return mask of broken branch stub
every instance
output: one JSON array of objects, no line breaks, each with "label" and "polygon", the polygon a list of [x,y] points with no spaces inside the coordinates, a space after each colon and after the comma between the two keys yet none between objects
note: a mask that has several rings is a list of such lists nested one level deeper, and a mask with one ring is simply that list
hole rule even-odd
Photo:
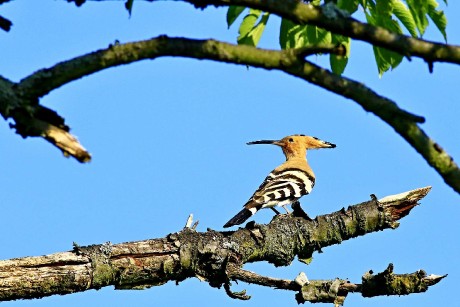
[{"label": "broken branch stub", "polygon": [[[393,207],[397,204],[406,210],[426,194],[429,188],[423,188],[401,194],[397,197],[385,198],[378,201],[374,199],[327,215],[319,216],[313,220],[287,215],[277,216],[267,225],[254,224],[248,228],[241,228],[236,231],[217,231],[209,229],[205,232],[197,232],[192,228],[186,228],[162,238],[116,244],[107,243],[83,247],[75,245],[74,251],[36,257],[27,257],[0,261],[0,300],[29,299],[59,294],[63,295],[112,285],[117,289],[143,289],[164,284],[170,281],[179,282],[188,278],[196,277],[213,287],[224,288],[228,294],[235,298],[244,299],[250,298],[248,294],[230,291],[230,281],[237,280],[264,286],[295,291],[303,300],[332,302],[339,306],[348,292],[359,292],[360,285],[346,282],[342,279],[327,281],[310,280],[309,282],[272,278],[241,269],[246,262],[267,261],[277,266],[290,264],[295,257],[309,256],[321,248],[372,232],[394,228],[395,218],[399,218],[405,214],[391,214]],[[381,295],[422,292],[445,276],[432,275],[428,276],[421,271],[407,275],[404,280],[389,271],[377,277],[367,276],[364,280],[366,295]],[[387,290],[379,292],[372,290],[374,285],[391,288],[397,280],[398,289],[409,280],[414,286],[406,286],[404,290]]]}]

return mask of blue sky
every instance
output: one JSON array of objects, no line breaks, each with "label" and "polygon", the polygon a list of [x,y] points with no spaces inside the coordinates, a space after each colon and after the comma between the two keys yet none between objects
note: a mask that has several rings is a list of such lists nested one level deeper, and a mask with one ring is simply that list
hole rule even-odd
[{"label": "blue sky", "polygon": [[[313,193],[302,199],[303,208],[312,216],[332,212],[345,206],[367,200],[372,192],[380,197],[430,185],[434,190],[402,222],[400,228],[372,234],[327,248],[307,266],[296,261],[290,267],[276,268],[264,263],[246,265],[248,269],[273,277],[293,278],[302,270],[312,279],[347,278],[357,283],[367,270],[381,271],[392,261],[398,274],[424,269],[430,274],[450,274],[447,278],[424,294],[366,299],[350,293],[345,306],[428,306],[452,304],[460,276],[458,243],[460,198],[393,129],[351,101],[284,74],[240,66],[177,58],[162,58],[111,69],[83,78],[52,92],[40,101],[65,117],[73,132],[93,155],[93,161],[85,166],[65,157],[42,139],[22,139],[10,130],[6,121],[0,121],[1,198],[2,214],[0,259],[47,254],[71,249],[73,240],[81,245],[111,242],[115,243],[161,237],[181,229],[190,213],[200,220],[199,231],[209,228],[221,230],[224,223],[237,212],[270,170],[284,160],[279,148],[268,146],[245,146],[246,141],[277,138],[296,133],[312,135],[337,144],[337,149],[310,152],[307,157],[318,178]],[[128,18],[122,2],[90,2],[78,8],[63,1],[15,1],[1,6],[1,14],[15,22],[10,33],[0,32],[0,75],[16,82],[38,69],[105,47],[117,40],[122,43],[161,35],[212,38],[232,42],[236,40],[237,28],[226,29],[225,9],[196,10],[190,5],[175,2],[135,3],[132,17]],[[363,43],[352,43],[352,56],[344,76],[361,81],[379,93],[395,100],[402,108],[427,117],[423,129],[455,158],[460,156],[457,96],[460,67],[447,64],[435,64],[433,75],[421,59],[405,60],[398,68],[379,79],[370,46]],[[173,283],[143,291],[115,291],[110,286],[101,290],[31,301],[7,302],[3,306],[114,306],[214,306],[221,303],[230,306],[295,306],[294,293],[240,283],[235,289],[246,289],[253,298],[247,302],[235,301],[227,297],[223,289],[214,289],[196,279],[189,279],[177,286]],[[447,8],[449,43],[460,44],[459,4],[452,0]],[[278,48],[277,31],[280,20],[272,16],[261,41],[263,47]],[[268,222],[273,215],[270,209],[255,215],[256,222]],[[426,35],[427,39],[442,41],[441,34],[431,29]],[[313,55],[310,60],[323,66],[329,61]]]}]

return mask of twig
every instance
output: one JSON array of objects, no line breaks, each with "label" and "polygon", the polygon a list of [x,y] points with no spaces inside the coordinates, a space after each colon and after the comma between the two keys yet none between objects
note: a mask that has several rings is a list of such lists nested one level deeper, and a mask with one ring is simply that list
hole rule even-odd
[{"label": "twig", "polygon": [[227,267],[227,274],[229,279],[240,280],[251,284],[255,284],[272,287],[278,289],[293,290],[298,291],[301,287],[295,281],[291,280],[280,279],[263,276],[253,272],[239,268],[239,267],[232,263],[229,263]]},{"label": "twig", "polygon": [[184,228],[191,228],[191,226],[193,222],[193,214],[191,213],[188,218],[186,222],[186,226],[185,224]]},{"label": "twig", "polygon": [[234,264],[229,264],[227,267],[228,278],[243,281],[248,283],[271,287],[279,289],[298,291],[296,298],[298,303],[310,302],[315,303],[319,302],[328,303],[333,303],[337,306],[342,305],[348,293],[352,292],[361,293],[365,297],[370,297],[384,295],[401,295],[424,292],[431,286],[437,283],[447,276],[432,275],[428,276],[423,270],[408,274],[394,274],[392,264],[383,272],[376,275],[368,272],[363,275],[363,284],[356,284],[342,279],[326,280],[314,280],[300,284],[294,280],[279,279],[260,275],[253,272],[241,269]]},{"label": "twig", "polygon": [[[312,254],[319,244],[325,247],[368,233],[395,227],[394,222],[405,214],[391,215],[391,207],[399,204],[416,202],[425,195],[418,189],[411,192],[403,193],[396,197],[386,197],[380,200],[381,206],[371,200],[328,215],[319,216],[313,221],[287,215],[276,216],[268,225],[258,225],[262,239],[258,242],[251,234],[250,230],[243,228],[233,232],[209,230],[205,232],[192,231],[187,228],[162,238],[116,244],[107,243],[87,246],[74,245],[73,251],[35,257],[27,257],[0,261],[0,301],[37,298],[58,294],[63,295],[112,285],[117,289],[143,289],[164,284],[170,281],[178,282],[188,278],[196,277],[214,287],[224,287],[228,295],[234,298],[243,299],[250,298],[245,292],[233,292],[230,288],[231,280],[247,282],[271,287],[296,291],[298,301],[325,301],[339,303],[350,292],[361,292],[364,286],[367,294],[372,295],[373,284],[397,290],[388,290],[382,295],[402,293],[397,286],[382,284],[377,274],[368,276],[366,285],[353,284],[341,279],[328,281],[314,280],[309,283],[298,283],[294,281],[261,276],[256,273],[240,269],[247,262],[266,261],[277,265],[289,265],[295,258],[308,257]],[[416,286],[418,280],[426,284],[422,287],[411,287],[409,293],[425,291],[428,286],[441,280],[443,276],[429,275],[417,271],[409,279]],[[399,276],[387,270],[384,280],[398,280]],[[410,210],[409,206],[403,206],[404,210]]]}]

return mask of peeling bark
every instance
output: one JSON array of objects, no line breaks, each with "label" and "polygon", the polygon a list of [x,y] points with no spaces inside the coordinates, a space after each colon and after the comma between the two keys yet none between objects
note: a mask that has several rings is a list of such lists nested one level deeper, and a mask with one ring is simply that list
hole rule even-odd
[{"label": "peeling bark", "polygon": [[361,292],[363,296],[406,294],[426,291],[429,286],[439,281],[443,276],[428,276],[422,271],[411,274],[395,275],[388,269],[377,276],[367,272],[363,277],[362,285],[350,283],[340,279],[329,281],[308,281],[304,275],[293,280],[276,279],[241,269],[247,262],[268,261],[276,266],[289,265],[295,257],[308,258],[316,251],[333,244],[339,244],[348,239],[381,230],[398,228],[399,219],[407,214],[429,191],[429,186],[378,200],[374,199],[310,220],[289,215],[278,215],[267,226],[250,223],[236,231],[219,232],[212,230],[201,233],[191,228],[191,218],[183,230],[170,234],[163,238],[117,244],[108,243],[83,247],[74,244],[74,250],[45,256],[20,258],[0,261],[0,300],[30,299],[59,294],[66,294],[113,285],[117,289],[142,289],[161,285],[169,281],[179,282],[187,278],[196,277],[214,287],[223,287],[231,297],[241,299],[251,298],[244,292],[232,292],[229,285],[233,279],[269,287],[295,291],[297,301],[326,302],[341,303],[349,292]]},{"label": "peeling bark", "polygon": [[0,113],[4,119],[12,118],[16,122],[9,127],[16,129],[18,134],[24,138],[29,137],[41,137],[49,142],[61,150],[65,156],[71,156],[82,162],[87,162],[92,158],[89,153],[70,132],[70,128],[65,124],[65,120],[56,112],[50,109],[40,105],[38,97],[34,97],[27,95],[20,89],[18,84],[4,78],[0,77]]}]

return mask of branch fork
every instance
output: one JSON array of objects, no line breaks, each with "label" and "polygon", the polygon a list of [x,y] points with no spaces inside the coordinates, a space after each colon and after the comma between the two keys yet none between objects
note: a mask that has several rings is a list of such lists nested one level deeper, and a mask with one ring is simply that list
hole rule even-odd
[{"label": "branch fork", "polygon": [[237,292],[231,291],[231,281],[239,281],[279,289],[294,291],[298,302],[326,302],[341,305],[349,292],[359,292],[366,296],[410,294],[425,291],[446,276],[428,275],[421,270],[411,274],[394,275],[392,266],[380,274],[367,273],[363,276],[362,284],[355,284],[344,279],[324,280],[309,280],[303,272],[293,280],[268,277],[243,269],[244,264],[249,262],[266,261],[276,266],[289,265],[295,258],[302,259],[310,258],[320,245],[323,249],[330,245],[342,243],[346,240],[373,232],[397,227],[398,220],[407,214],[419,200],[429,192],[430,186],[399,194],[365,202],[310,220],[290,215],[274,218],[269,224],[221,232],[209,229],[205,232],[198,232],[194,229],[192,215],[188,219],[184,228],[163,238],[117,244],[107,243],[82,247],[75,244],[72,251],[37,257],[27,257],[0,261],[0,301],[36,298],[58,294],[63,295],[112,285],[117,289],[143,289],[164,284],[169,281],[179,282],[188,278],[198,278],[213,287],[224,287],[225,292],[232,298],[246,300],[251,297],[244,291]]}]

